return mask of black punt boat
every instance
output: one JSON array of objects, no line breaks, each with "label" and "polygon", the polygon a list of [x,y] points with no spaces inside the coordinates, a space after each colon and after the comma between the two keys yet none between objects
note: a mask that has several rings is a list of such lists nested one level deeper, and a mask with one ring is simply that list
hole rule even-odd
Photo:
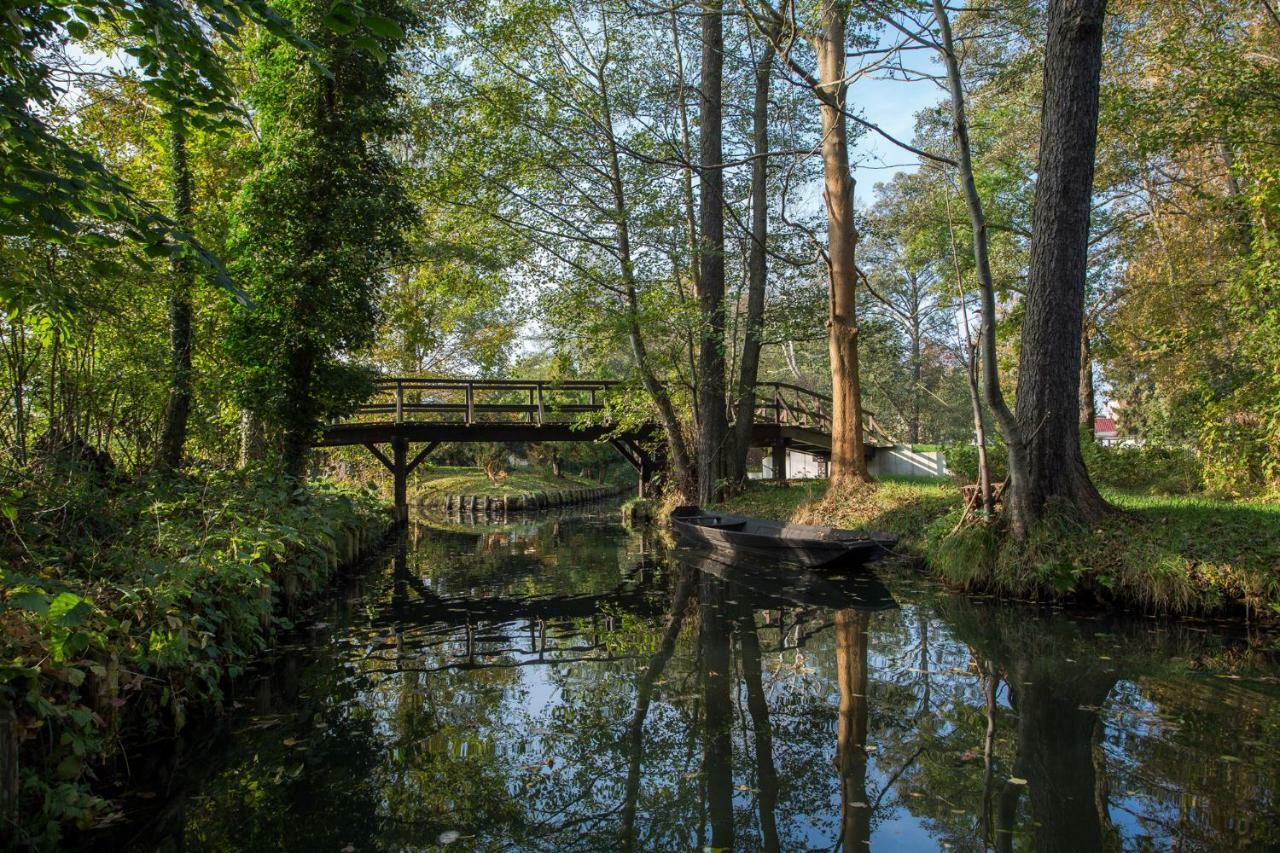
[{"label": "black punt boat", "polygon": [[898,537],[888,534],[780,522],[707,512],[696,506],[679,506],[671,512],[670,520],[675,530],[689,543],[710,545],[720,558],[733,561],[758,560],[814,568],[830,564],[851,565],[871,562],[889,554]]}]

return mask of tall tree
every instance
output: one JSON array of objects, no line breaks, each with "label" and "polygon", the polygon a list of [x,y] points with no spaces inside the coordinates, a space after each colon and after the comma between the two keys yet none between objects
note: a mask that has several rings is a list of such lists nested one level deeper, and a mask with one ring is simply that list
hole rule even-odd
[{"label": "tall tree", "polygon": [[[168,303],[170,342],[170,364],[169,393],[157,458],[158,467],[171,470],[181,467],[187,435],[192,396],[192,309],[191,294],[194,276],[192,259],[184,252],[171,257],[171,288]],[[193,230],[192,176],[188,157],[187,136],[184,119],[179,112],[171,117],[169,145],[172,216],[177,228],[190,235]]]},{"label": "tall tree", "polygon": [[729,479],[737,484],[745,484],[746,463],[755,411],[755,391],[763,342],[765,304],[768,267],[769,212],[768,205],[769,97],[775,54],[772,42],[766,40],[756,64],[752,122],[753,154],[750,189],[751,207],[747,308],[737,388],[738,397],[734,425],[733,447],[728,463]]},{"label": "tall tree", "polygon": [[723,140],[723,73],[724,55],[723,16],[720,0],[709,0],[702,10],[702,58],[700,82],[699,183],[699,271],[697,286],[701,326],[697,403],[699,436],[698,471],[698,495],[700,503],[707,504],[717,500],[720,481],[725,473],[728,433],[725,387],[725,274]]},{"label": "tall tree", "polygon": [[812,41],[817,56],[819,76],[817,88],[822,122],[822,155],[824,174],[824,200],[828,214],[827,245],[829,272],[829,313],[827,325],[832,387],[832,425],[830,487],[836,490],[869,479],[865,456],[858,354],[857,279],[856,253],[858,234],[855,223],[855,182],[850,168],[847,119],[846,34],[849,9],[841,0],[822,0],[820,7],[821,24]]},{"label": "tall tree", "polygon": [[1010,502],[1013,530],[1023,531],[1042,517],[1046,503],[1052,500],[1072,508],[1087,519],[1095,519],[1111,509],[1091,481],[1080,452],[1079,418],[1081,353],[1092,190],[1097,139],[1101,65],[1106,0],[1054,0],[1050,3],[1044,63],[1044,95],[1026,298],[1021,340],[1016,411],[1026,469],[1014,480]]},{"label": "tall tree", "polygon": [[403,123],[396,111],[398,62],[394,58],[412,17],[400,0],[365,0],[361,18],[334,19],[333,5],[323,0],[293,0],[285,6],[297,30],[318,44],[321,67],[306,60],[293,45],[268,36],[254,50],[257,78],[251,97],[262,133],[257,170],[240,193],[236,213],[237,272],[248,287],[254,306],[239,312],[233,338],[234,352],[241,366],[241,393],[248,407],[279,431],[285,468],[297,476],[304,471],[310,440],[323,420],[346,411],[365,392],[365,373],[348,359],[375,340],[377,311],[375,300],[384,271],[400,249],[413,210],[406,200],[400,171],[386,147]]}]

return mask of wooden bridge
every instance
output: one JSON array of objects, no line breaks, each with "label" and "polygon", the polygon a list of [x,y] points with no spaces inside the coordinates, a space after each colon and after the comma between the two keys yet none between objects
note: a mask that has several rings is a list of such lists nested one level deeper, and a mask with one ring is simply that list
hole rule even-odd
[{"label": "wooden bridge", "polygon": [[[407,518],[407,478],[441,442],[518,442],[607,441],[638,471],[641,495],[661,465],[659,431],[652,423],[619,430],[609,415],[608,399],[621,385],[609,380],[511,380],[430,379],[401,377],[377,380],[373,394],[349,418],[326,427],[318,446],[364,446],[394,475],[396,508],[401,519]],[[757,386],[752,445],[772,448],[774,478],[786,479],[786,452],[789,447],[825,457],[831,446],[831,398],[788,383],[761,383]],[[868,437],[885,437],[871,413],[867,414]],[[408,451],[414,444],[421,446],[411,458]]]}]

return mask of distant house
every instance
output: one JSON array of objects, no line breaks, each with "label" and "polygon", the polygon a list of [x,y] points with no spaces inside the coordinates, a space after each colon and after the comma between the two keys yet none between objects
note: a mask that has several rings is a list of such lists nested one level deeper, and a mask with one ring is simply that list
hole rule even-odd
[{"label": "distant house", "polygon": [[1095,441],[1099,444],[1107,446],[1140,447],[1143,443],[1142,439],[1131,436],[1123,436],[1119,434],[1116,422],[1113,417],[1100,416],[1095,418],[1094,429]]}]

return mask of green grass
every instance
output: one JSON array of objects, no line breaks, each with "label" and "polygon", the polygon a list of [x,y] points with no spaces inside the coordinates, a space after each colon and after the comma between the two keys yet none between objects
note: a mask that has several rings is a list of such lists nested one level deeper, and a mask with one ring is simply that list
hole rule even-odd
[{"label": "green grass", "polygon": [[951,480],[937,478],[882,477],[871,490],[852,492],[833,497],[826,496],[827,482],[823,480],[792,481],[785,484],[753,482],[747,491],[727,501],[723,506],[726,511],[752,516],[788,521],[884,531],[900,537],[900,549],[910,552],[924,553],[926,528],[958,505],[958,492]]},{"label": "green grass", "polygon": [[1082,598],[1164,614],[1214,613],[1242,609],[1272,619],[1280,616],[1280,505],[1194,496],[1153,496],[1106,490],[1106,496],[1122,511],[1091,528],[1052,515],[1023,542],[1016,542],[993,531],[971,526],[956,536],[946,536],[958,517],[958,510],[935,525],[930,533],[929,562],[942,577],[959,586],[1031,599]]},{"label": "green grass", "polygon": [[492,483],[481,468],[440,466],[419,469],[411,481],[411,486],[421,500],[446,495],[491,496],[496,497],[540,492],[573,490],[601,486],[596,482],[566,474],[558,479],[547,469],[534,467],[509,471],[505,478],[496,483]]},{"label": "green grass", "polygon": [[1216,499],[1203,496],[1142,495],[1113,489],[1104,493],[1121,511],[1092,529],[1060,517],[1050,517],[1022,543],[1007,537],[1000,526],[969,525],[952,535],[961,514],[956,486],[947,480],[882,478],[871,489],[826,496],[826,481],[798,481],[782,485],[759,482],[721,506],[727,511],[781,520],[880,530],[899,534],[901,552],[926,555],[933,572],[955,587],[1035,600],[1084,600],[1162,614],[1221,613],[1246,609],[1249,614],[1280,620],[1280,504]]}]

